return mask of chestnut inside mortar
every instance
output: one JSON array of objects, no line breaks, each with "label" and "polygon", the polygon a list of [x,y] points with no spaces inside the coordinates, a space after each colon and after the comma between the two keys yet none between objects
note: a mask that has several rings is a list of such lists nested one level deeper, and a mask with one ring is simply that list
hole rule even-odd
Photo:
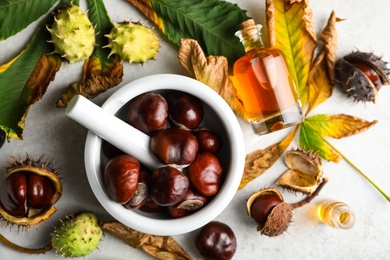
[{"label": "chestnut inside mortar", "polygon": [[[222,146],[217,154],[216,154],[224,170],[224,178],[229,171],[229,167],[231,159],[230,152],[231,149],[229,140],[227,136],[225,128],[222,122],[219,117],[213,109],[209,105],[202,101],[201,100],[204,111],[204,117],[202,122],[198,128],[207,128],[217,134],[221,139]],[[138,214],[157,219],[173,219],[165,211],[162,213],[149,213],[142,211],[138,209],[131,210],[137,212]],[[100,165],[101,173],[103,173],[105,166],[109,160],[104,154],[102,150],[102,139],[99,138],[98,147],[100,147]],[[127,111],[130,100],[121,108],[114,115],[126,122]],[[154,90],[150,92],[161,94],[166,100],[172,93],[176,93],[181,91],[173,90]],[[214,199],[212,198],[208,198],[210,199],[206,205],[201,209],[199,211],[205,210],[210,202]],[[97,177],[99,177],[101,183],[104,183],[103,178],[103,174]],[[224,183],[224,179],[221,182],[221,189],[223,189]],[[105,195],[109,198],[108,194],[104,191]],[[153,171],[156,169],[151,169],[149,170]],[[131,155],[136,158],[136,155]],[[200,99],[202,97],[196,97]]]}]

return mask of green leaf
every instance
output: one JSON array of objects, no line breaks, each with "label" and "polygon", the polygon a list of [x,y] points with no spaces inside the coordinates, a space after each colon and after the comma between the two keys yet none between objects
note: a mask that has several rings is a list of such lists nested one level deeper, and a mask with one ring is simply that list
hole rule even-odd
[{"label": "green leaf", "polygon": [[325,114],[318,114],[308,118],[307,117],[304,123],[311,128],[316,131],[321,135],[339,139],[342,138],[360,133],[368,129],[377,123],[377,120],[370,122],[364,119],[344,114],[338,114],[330,116]]},{"label": "green leaf", "polygon": [[319,156],[329,161],[338,162],[340,159],[340,155],[336,152],[327,144],[322,136],[308,125],[304,121],[301,125],[301,127],[299,137],[299,144],[302,149],[318,152]]},{"label": "green leaf", "polygon": [[38,0],[0,0],[0,40],[3,40],[21,31],[44,14],[48,12],[53,5],[58,1],[56,0],[44,0],[46,1]]},{"label": "green leaf", "polygon": [[240,24],[248,18],[245,11],[239,8],[238,5],[223,1],[215,0],[206,0],[202,1],[184,0],[177,1],[173,0],[127,0],[142,11],[150,21],[154,22],[162,31],[170,41],[179,46],[182,38],[196,39],[206,55],[224,56],[232,63],[244,54],[244,49],[238,38],[233,34],[240,29]]},{"label": "green leaf", "polygon": [[53,79],[61,64],[61,60],[59,56],[55,55],[46,55],[51,46],[46,42],[50,35],[46,28],[46,24],[52,22],[53,18],[50,16],[43,20],[24,50],[16,57],[6,64],[0,66],[0,98],[0,128],[6,132],[8,141],[12,138],[22,139],[22,135],[28,110],[30,106],[42,98],[51,80]]}]

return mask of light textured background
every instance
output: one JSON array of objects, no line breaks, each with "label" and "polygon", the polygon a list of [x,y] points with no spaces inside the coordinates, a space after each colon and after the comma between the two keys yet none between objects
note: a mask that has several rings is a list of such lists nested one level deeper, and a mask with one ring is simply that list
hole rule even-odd
[{"label": "light textured background", "polygon": [[[296,210],[289,231],[276,239],[257,234],[255,224],[246,214],[245,207],[246,197],[261,188],[273,185],[275,181],[287,168],[283,160],[279,160],[270,170],[237,193],[230,205],[216,220],[227,223],[235,232],[238,242],[237,252],[233,259],[388,259],[390,252],[390,203],[345,161],[341,160],[338,164],[324,162],[324,173],[330,180],[321,193],[311,204]],[[0,169],[6,168],[8,156],[28,153],[35,157],[44,154],[55,158],[55,164],[63,166],[62,173],[64,189],[63,196],[56,205],[58,212],[46,223],[41,224],[37,232],[33,227],[28,234],[17,232],[17,227],[0,229],[1,234],[13,241],[27,247],[39,247],[49,242],[49,234],[59,218],[71,212],[82,210],[94,211],[101,219],[111,219],[96,200],[90,188],[85,174],[83,158],[83,147],[87,130],[65,116],[64,110],[55,107],[55,102],[69,83],[80,79],[82,63],[68,65],[64,63],[42,100],[32,106],[27,118],[23,141],[13,140],[0,150]],[[376,104],[357,104],[347,99],[336,90],[332,98],[319,106],[313,113],[339,114],[344,113],[357,116],[369,120],[379,120],[378,124],[362,134],[339,140],[330,140],[334,145],[378,184],[385,191],[390,194],[390,165],[389,154],[390,141],[388,134],[390,127],[390,87],[381,88]],[[367,0],[328,1],[312,0],[310,4],[313,10],[317,33],[323,28],[332,10],[345,21],[338,23],[339,41],[338,55],[342,56],[353,50],[371,51],[384,56],[384,59],[390,61],[390,39],[389,35],[390,13],[390,2],[386,0],[371,1]],[[185,74],[177,60],[177,49],[161,35],[161,48],[156,60],[148,62],[142,66],[125,64],[124,78],[120,86],[108,91],[92,101],[101,105],[111,93],[128,82],[143,76],[159,73]],[[319,222],[315,215],[315,203],[326,198],[333,198],[348,203],[354,210],[358,219],[355,226],[352,230],[335,230]],[[121,241],[109,235],[105,235],[98,249],[84,259],[152,259],[141,251],[130,248]],[[38,24],[34,23],[21,33],[0,43],[0,64],[5,63],[19,52]],[[245,137],[247,154],[256,149],[264,148],[282,139],[287,131],[283,131],[264,137],[256,137],[246,123],[240,122]],[[136,9],[125,1],[105,1],[111,19],[117,23],[125,19],[146,20]],[[256,0],[231,1],[236,3],[258,22],[264,23],[264,1]],[[0,259],[60,259],[52,252],[42,255],[30,256],[13,251],[0,245]],[[201,258],[194,245],[196,232],[174,237],[195,260]],[[300,200],[301,196],[283,192],[286,200],[292,202]],[[5,177],[0,173],[0,182]],[[81,0],[84,10],[86,4]]]}]

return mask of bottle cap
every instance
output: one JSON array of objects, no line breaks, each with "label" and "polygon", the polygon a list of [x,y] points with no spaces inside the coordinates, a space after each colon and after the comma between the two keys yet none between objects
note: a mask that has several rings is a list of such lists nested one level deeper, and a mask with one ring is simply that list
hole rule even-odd
[{"label": "bottle cap", "polygon": [[259,34],[262,27],[260,24],[256,24],[254,20],[255,19],[249,19],[241,23],[241,32],[244,37],[249,36],[255,34]]}]

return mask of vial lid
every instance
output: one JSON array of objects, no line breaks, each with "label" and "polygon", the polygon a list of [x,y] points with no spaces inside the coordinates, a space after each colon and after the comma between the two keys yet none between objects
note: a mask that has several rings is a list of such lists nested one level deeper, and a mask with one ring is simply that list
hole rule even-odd
[{"label": "vial lid", "polygon": [[249,19],[241,23],[241,33],[243,38],[249,37],[253,35],[257,35],[261,34],[261,30],[262,26],[261,24],[256,24],[254,20],[255,19]]}]

